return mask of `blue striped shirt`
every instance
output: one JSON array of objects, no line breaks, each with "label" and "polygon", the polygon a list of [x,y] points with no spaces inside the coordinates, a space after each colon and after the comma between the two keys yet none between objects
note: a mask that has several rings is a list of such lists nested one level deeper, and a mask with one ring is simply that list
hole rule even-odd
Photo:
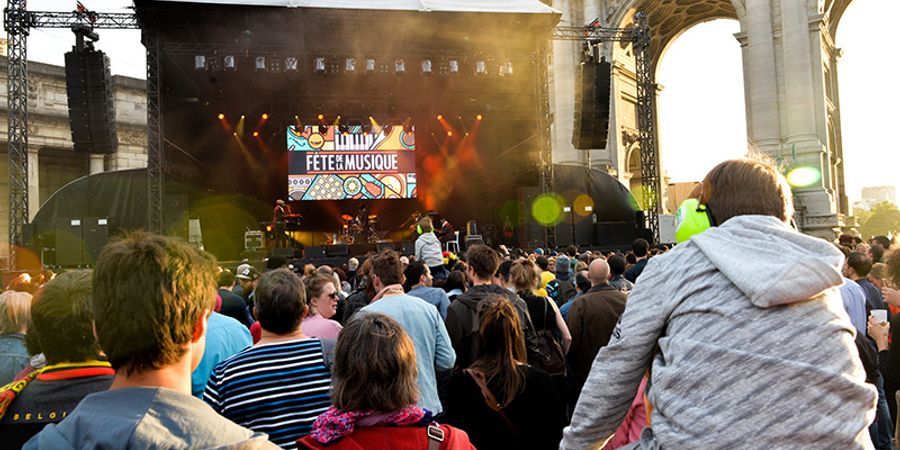
[{"label": "blue striped shirt", "polygon": [[250,347],[217,365],[208,381],[203,399],[220,414],[236,423],[258,432],[267,433],[272,442],[284,448],[296,448],[296,440],[308,434],[316,417],[330,406],[330,372],[324,363],[322,346],[320,339],[311,338]]}]

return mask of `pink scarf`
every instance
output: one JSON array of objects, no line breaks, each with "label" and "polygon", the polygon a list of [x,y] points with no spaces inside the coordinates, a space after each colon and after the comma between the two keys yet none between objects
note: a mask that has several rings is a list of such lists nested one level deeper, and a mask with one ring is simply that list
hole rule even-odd
[{"label": "pink scarf", "polygon": [[404,292],[402,284],[394,284],[383,287],[385,288],[379,291],[375,297],[369,302],[372,303],[380,299],[387,293],[390,291],[397,291],[400,293]]},{"label": "pink scarf", "polygon": [[317,417],[312,427],[311,437],[322,444],[327,444],[353,433],[357,426],[370,426],[387,424],[396,426],[417,425],[425,425],[431,423],[432,415],[430,411],[413,406],[409,406],[400,410],[389,413],[382,413],[375,411],[352,411],[342,412],[332,407]]}]

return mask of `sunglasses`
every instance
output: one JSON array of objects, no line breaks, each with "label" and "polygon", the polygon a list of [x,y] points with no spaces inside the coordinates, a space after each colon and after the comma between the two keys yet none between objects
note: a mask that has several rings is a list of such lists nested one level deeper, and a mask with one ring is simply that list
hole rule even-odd
[{"label": "sunglasses", "polygon": [[331,293],[326,295],[329,297],[333,299],[337,299],[338,297],[338,296],[337,292],[333,292]]}]

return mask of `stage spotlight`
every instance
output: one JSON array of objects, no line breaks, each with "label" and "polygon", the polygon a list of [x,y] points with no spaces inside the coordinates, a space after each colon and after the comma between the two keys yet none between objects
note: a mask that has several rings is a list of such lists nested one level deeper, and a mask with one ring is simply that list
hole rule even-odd
[{"label": "stage spotlight", "polygon": [[217,116],[219,120],[224,120],[225,116],[223,113],[219,113],[218,116]]},{"label": "stage spotlight", "polygon": [[402,58],[400,59],[396,59],[394,63],[395,73],[400,74],[406,73],[405,72],[405,63],[403,59]]},{"label": "stage spotlight", "polygon": [[286,57],[285,60],[285,71],[297,72],[298,68],[298,60],[296,57],[290,56],[292,57]]},{"label": "stage spotlight", "polygon": [[201,55],[196,55],[194,60],[195,62],[195,70],[202,71],[207,69],[206,58],[205,56]]},{"label": "stage spotlight", "polygon": [[500,76],[512,76],[513,74],[513,67],[511,62],[508,61],[500,66]]},{"label": "stage spotlight", "polygon": [[421,66],[422,72],[423,74],[428,75],[432,73],[432,61],[430,60],[426,59],[421,62]]},{"label": "stage spotlight", "polygon": [[436,117],[436,119],[440,121],[441,120],[443,120],[443,118],[442,114],[438,114]]},{"label": "stage spotlight", "polygon": [[324,115],[320,113],[320,114],[317,115],[317,119],[320,121],[323,121],[324,119]]},{"label": "stage spotlight", "polygon": [[480,114],[477,114],[475,118],[476,118],[477,121],[481,121],[483,118],[484,117]]},{"label": "stage spotlight", "polygon": [[315,71],[318,74],[324,74],[326,71],[326,62],[324,57],[316,57],[314,61],[314,65]]},{"label": "stage spotlight", "polygon": [[261,116],[263,120],[267,120],[269,117],[270,116],[266,113],[263,113]]},{"label": "stage spotlight", "polygon": [[263,56],[257,56],[255,59],[255,67],[256,71],[265,71],[266,69],[266,58]]},{"label": "stage spotlight", "polygon": [[245,115],[242,114],[240,117],[240,119],[245,119]]},{"label": "stage spotlight", "polygon": [[346,58],[345,60],[344,71],[348,73],[355,73],[356,71],[356,62],[355,58]]},{"label": "stage spotlight", "polygon": [[217,72],[222,70],[222,62],[220,56],[215,56],[208,57],[206,60],[207,67],[209,71]]},{"label": "stage spotlight", "polygon": [[282,62],[281,58],[277,57],[272,57],[267,59],[266,61],[269,71],[273,73],[278,73],[282,71]]},{"label": "stage spotlight", "polygon": [[375,61],[374,59],[366,59],[365,65],[365,69],[366,73],[370,74],[375,72],[376,68]]},{"label": "stage spotlight", "polygon": [[487,73],[487,67],[485,61],[481,60],[475,62],[475,71],[476,75],[486,75]]},{"label": "stage spotlight", "polygon": [[459,61],[454,59],[449,61],[448,65],[449,69],[450,74],[458,74],[459,72]]},{"label": "stage spotlight", "polygon": [[257,137],[259,136],[259,132],[257,131],[253,131],[253,134],[252,132],[253,137]]},{"label": "stage spotlight", "polygon": [[224,66],[225,70],[230,71],[235,71],[236,69],[236,60],[234,55],[226,55],[223,60],[224,62]]},{"label": "stage spotlight", "polygon": [[454,136],[453,135],[453,131],[448,130],[447,132],[447,136],[450,137]]}]

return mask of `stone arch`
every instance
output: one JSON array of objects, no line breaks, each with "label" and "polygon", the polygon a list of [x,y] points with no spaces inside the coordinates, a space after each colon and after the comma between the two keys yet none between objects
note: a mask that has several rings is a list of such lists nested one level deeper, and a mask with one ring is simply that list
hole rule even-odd
[{"label": "stone arch", "polygon": [[[745,14],[744,0],[625,0],[616,2],[609,2],[606,18],[606,26],[620,28],[632,25],[635,12],[642,11],[647,14],[651,30],[651,59],[654,72],[666,50],[677,37],[695,25],[715,19],[734,19],[741,22]],[[620,51],[626,51],[627,45],[618,45],[612,56],[616,57],[627,56]]]},{"label": "stone arch", "polygon": [[823,19],[831,37],[836,40],[836,35],[841,18],[853,0],[810,0],[811,7],[815,6],[816,14],[823,14]]},{"label": "stone arch", "polygon": [[639,204],[643,206],[642,185],[643,181],[640,168],[641,163],[640,156],[640,144],[634,141],[628,148],[627,155],[625,159],[626,163],[623,175],[622,180],[632,193]]}]

